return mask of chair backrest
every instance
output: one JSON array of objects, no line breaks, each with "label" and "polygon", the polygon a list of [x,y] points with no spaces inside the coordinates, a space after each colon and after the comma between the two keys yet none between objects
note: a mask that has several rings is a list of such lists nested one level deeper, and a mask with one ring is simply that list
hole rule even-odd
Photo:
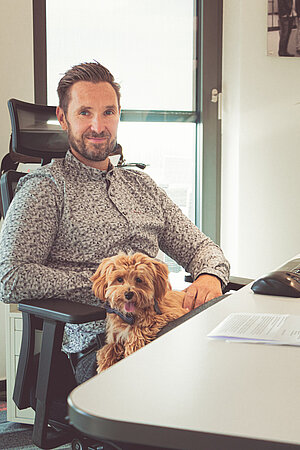
[{"label": "chair backrest", "polygon": [[56,108],[52,106],[33,104],[14,99],[8,100],[8,107],[10,115],[12,128],[11,145],[12,152],[21,155],[38,158],[42,161],[42,165],[50,162],[52,158],[63,158],[69,146],[68,141],[67,133],[62,130],[56,116]]},{"label": "chair backrest", "polygon": [[1,194],[0,199],[0,216],[4,218],[14,194],[18,179],[26,173],[16,172],[19,163],[37,163],[42,165],[50,163],[53,158],[63,158],[69,148],[67,133],[62,130],[56,116],[56,108],[52,106],[33,104],[14,99],[8,100],[8,106],[11,122],[11,136],[9,152],[2,160],[1,164],[0,183]]}]

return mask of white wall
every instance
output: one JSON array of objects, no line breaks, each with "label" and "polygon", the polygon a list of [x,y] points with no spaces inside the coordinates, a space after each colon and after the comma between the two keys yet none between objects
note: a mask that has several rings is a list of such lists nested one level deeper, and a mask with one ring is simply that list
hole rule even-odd
[{"label": "white wall", "polygon": [[256,277],[275,268],[300,252],[300,62],[300,58],[288,58],[267,56],[267,0],[224,0],[223,99],[223,148],[222,191],[222,247],[232,264],[232,274],[249,277]]},{"label": "white wall", "polygon": [[[7,100],[12,97],[27,101],[33,101],[34,96],[33,83],[33,58],[32,19],[32,0],[10,0],[0,2],[0,71],[1,75],[0,92],[0,160],[8,152],[8,148],[10,132],[10,121],[7,106]],[[5,310],[6,306],[0,302],[0,379],[5,378]]]}]

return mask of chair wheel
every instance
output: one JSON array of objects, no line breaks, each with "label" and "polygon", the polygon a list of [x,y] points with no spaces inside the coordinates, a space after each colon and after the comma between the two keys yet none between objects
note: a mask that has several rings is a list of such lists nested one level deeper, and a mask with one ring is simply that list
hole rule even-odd
[{"label": "chair wheel", "polygon": [[74,438],[72,441],[71,446],[72,444],[72,450],[104,450],[104,447],[100,444],[92,442],[87,439],[83,438],[84,439]]},{"label": "chair wheel", "polygon": [[79,440],[81,439],[76,438],[74,439],[73,439],[71,444],[72,446],[72,450],[88,450],[88,446],[84,443],[86,442]]}]

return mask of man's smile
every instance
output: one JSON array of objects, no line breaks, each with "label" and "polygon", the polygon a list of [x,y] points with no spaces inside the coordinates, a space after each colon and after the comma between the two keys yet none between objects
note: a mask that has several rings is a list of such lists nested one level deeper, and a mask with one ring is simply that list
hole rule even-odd
[{"label": "man's smile", "polygon": [[108,140],[108,137],[86,137],[87,140],[91,142],[100,143],[104,142]]}]

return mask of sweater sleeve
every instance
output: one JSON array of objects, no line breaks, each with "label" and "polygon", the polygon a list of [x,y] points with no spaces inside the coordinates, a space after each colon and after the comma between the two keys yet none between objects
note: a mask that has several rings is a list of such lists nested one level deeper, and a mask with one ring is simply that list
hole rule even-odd
[{"label": "sweater sleeve", "polygon": [[83,295],[92,297],[90,279],[91,273],[85,270],[79,271],[71,270],[62,270],[48,266],[48,257],[57,232],[62,206],[59,191],[54,181],[49,178],[40,176],[32,177],[28,176],[21,180],[2,227],[0,242],[0,299],[6,303],[16,303],[24,299],[60,297],[79,302]]},{"label": "sweater sleeve", "polygon": [[191,274],[194,280],[201,274],[209,274],[217,276],[222,282],[224,288],[229,280],[229,264],[219,246],[217,245],[194,225],[182,212],[180,208],[168,197],[164,191],[158,188],[160,198],[164,217],[164,227],[160,237],[159,243],[161,250],[167,254],[183,267]]}]

